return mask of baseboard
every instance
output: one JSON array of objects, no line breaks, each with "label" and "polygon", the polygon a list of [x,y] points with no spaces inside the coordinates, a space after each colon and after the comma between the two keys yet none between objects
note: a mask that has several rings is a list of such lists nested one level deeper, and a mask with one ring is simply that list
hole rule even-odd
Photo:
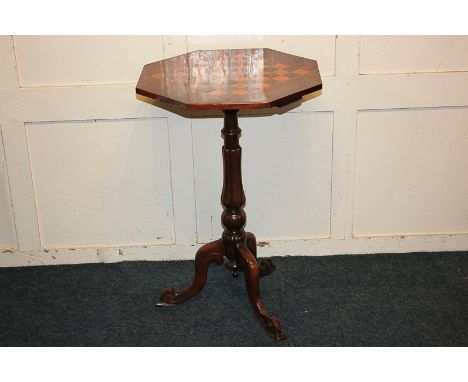
[{"label": "baseboard", "polygon": [[[468,235],[457,235],[405,236],[340,239],[293,240],[277,241],[259,241],[259,257],[288,256],[317,256],[347,254],[396,253],[451,251],[468,251]],[[110,263],[124,261],[154,261],[194,259],[195,253],[201,244],[195,245],[178,245],[99,248],[53,249],[34,251],[17,251],[10,249],[0,250],[0,267],[52,265],[67,264],[96,263]]]}]

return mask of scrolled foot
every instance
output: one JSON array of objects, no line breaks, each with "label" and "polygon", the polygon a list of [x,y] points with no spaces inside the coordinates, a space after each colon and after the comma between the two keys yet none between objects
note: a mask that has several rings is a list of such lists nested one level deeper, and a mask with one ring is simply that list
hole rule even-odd
[{"label": "scrolled foot", "polygon": [[176,304],[175,301],[175,297],[176,293],[174,289],[172,288],[165,288],[162,292],[159,297],[159,299],[156,305],[159,306],[172,306]]},{"label": "scrolled foot", "polygon": [[224,248],[222,239],[206,244],[197,251],[195,258],[195,275],[190,286],[177,293],[173,288],[167,288],[162,291],[157,306],[170,306],[182,303],[191,298],[201,291],[206,283],[209,264],[213,262],[218,265],[223,264]]},{"label": "scrolled foot", "polygon": [[263,258],[260,263],[259,268],[260,273],[260,277],[266,276],[271,274],[276,268],[276,266],[275,266],[270,258]]},{"label": "scrolled foot", "polygon": [[262,318],[261,319],[263,325],[268,332],[273,335],[274,339],[278,341],[284,340],[287,338],[286,337],[282,331],[281,326],[279,319],[273,316],[269,317]]},{"label": "scrolled foot", "polygon": [[281,329],[280,321],[276,317],[268,315],[260,299],[259,282],[260,270],[256,259],[247,246],[243,243],[238,243],[237,246],[239,259],[242,261],[246,284],[247,292],[251,303],[265,329],[274,336],[275,340],[284,340],[286,337]]}]

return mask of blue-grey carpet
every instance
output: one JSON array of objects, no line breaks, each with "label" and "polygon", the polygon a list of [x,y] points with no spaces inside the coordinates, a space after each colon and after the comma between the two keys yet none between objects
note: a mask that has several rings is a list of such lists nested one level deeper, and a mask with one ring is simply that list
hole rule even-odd
[{"label": "blue-grey carpet", "polygon": [[211,265],[207,286],[199,295],[182,305],[164,308],[154,306],[155,297],[165,287],[183,288],[190,282],[193,274],[193,261],[141,262],[12,268],[0,268],[0,346],[298,346],[468,346],[468,252],[388,254],[314,257],[281,257],[272,259],[278,270],[261,281],[262,299],[269,313],[280,317],[287,340],[276,343],[263,330],[248,301],[242,273],[236,280],[223,266]]}]

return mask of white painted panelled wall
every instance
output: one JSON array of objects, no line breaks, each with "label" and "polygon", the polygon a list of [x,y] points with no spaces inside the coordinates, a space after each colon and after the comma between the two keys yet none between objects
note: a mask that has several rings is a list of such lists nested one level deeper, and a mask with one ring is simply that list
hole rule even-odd
[{"label": "white painted panelled wall", "polygon": [[0,266],[12,266],[132,260],[193,259],[198,246],[220,236],[221,148],[222,118],[188,119],[138,100],[134,87],[144,64],[199,49],[267,47],[317,60],[323,79],[322,95],[280,115],[240,118],[244,151],[243,165],[248,230],[256,233],[261,245],[260,256],[354,254],[359,253],[468,250],[468,36],[49,36],[0,36]]}]

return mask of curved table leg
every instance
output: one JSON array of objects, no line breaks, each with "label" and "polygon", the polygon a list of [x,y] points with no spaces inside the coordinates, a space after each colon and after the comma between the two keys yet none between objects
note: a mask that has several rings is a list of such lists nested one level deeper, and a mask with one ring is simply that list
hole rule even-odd
[{"label": "curved table leg", "polygon": [[[272,273],[276,268],[274,264],[272,262],[270,258],[265,257],[261,259],[259,267],[260,267],[260,277],[266,276]],[[246,232],[246,244],[248,248],[255,258],[257,259],[257,249],[256,238],[254,234],[250,232]]]},{"label": "curved table leg", "polygon": [[206,244],[197,251],[195,258],[195,275],[191,285],[177,294],[173,288],[167,288],[162,291],[157,306],[170,306],[182,303],[194,296],[202,290],[206,283],[209,265],[212,261],[219,265],[223,264],[224,247],[223,240],[221,239],[216,241]]},{"label": "curved table leg", "polygon": [[244,243],[240,242],[237,245],[239,259],[242,261],[245,277],[248,296],[251,303],[266,330],[273,334],[276,340],[283,340],[287,337],[282,332],[279,319],[273,316],[268,315],[260,299],[259,280],[260,271],[255,257]]},{"label": "curved table leg", "polygon": [[257,246],[256,239],[255,235],[251,232],[246,232],[246,244],[248,248],[254,257],[257,258]]}]

